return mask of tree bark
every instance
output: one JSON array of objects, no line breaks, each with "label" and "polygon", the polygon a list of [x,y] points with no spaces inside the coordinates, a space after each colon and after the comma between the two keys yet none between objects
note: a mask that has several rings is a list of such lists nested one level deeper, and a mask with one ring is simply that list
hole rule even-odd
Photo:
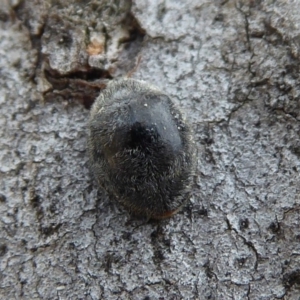
[{"label": "tree bark", "polygon": [[[300,143],[300,72],[300,1],[235,1],[231,0],[203,1],[155,1],[95,0],[89,1],[55,0],[37,1],[2,0],[0,7],[0,146],[0,299],[300,299],[300,201],[299,197]],[[113,202],[93,181],[88,170],[86,147],[89,106],[109,81],[129,73],[135,78],[144,80],[164,90],[183,111],[192,126],[198,151],[198,165],[191,197],[182,211],[170,219],[156,223],[141,224],[140,220],[132,220],[128,212]]]}]

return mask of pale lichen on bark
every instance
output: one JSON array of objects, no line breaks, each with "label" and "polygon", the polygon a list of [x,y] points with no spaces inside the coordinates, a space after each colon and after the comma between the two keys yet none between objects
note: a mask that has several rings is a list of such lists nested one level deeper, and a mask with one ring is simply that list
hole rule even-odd
[{"label": "pale lichen on bark", "polygon": [[[300,1],[149,1],[5,1],[0,5],[0,126],[0,299],[159,299],[299,299],[300,281],[299,120]],[[89,112],[81,103],[88,107],[107,81],[124,75],[134,67],[139,56],[142,60],[132,77],[149,81],[168,93],[186,114],[193,127],[198,148],[198,167],[191,199],[185,209],[168,221],[140,226],[131,222],[128,213],[109,200],[103,191],[97,189],[90,176],[87,166],[86,141],[86,124]]]}]

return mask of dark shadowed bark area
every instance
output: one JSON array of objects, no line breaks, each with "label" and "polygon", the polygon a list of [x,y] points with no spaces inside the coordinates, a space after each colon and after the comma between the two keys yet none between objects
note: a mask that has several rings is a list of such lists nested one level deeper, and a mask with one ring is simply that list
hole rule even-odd
[{"label": "dark shadowed bark area", "polygon": [[[300,0],[207,1],[199,0],[176,1],[74,0],[1,0],[0,13],[0,299],[286,299],[299,300],[300,290],[300,139]],[[109,81],[125,75],[138,65],[132,77],[152,83],[168,93],[185,114],[192,125],[198,150],[197,170],[191,196],[183,210],[172,218],[158,223],[141,224],[108,198],[104,191],[98,190],[88,171],[86,147],[89,106]]]}]

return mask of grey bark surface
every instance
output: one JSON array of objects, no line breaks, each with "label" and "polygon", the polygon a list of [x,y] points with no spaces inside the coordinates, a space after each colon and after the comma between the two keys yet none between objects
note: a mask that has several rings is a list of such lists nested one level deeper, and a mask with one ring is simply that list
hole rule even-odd
[{"label": "grey bark surface", "polygon": [[[175,1],[116,1],[34,1],[2,0],[0,9],[0,299],[300,299],[300,177],[300,76],[300,1],[231,1]],[[198,165],[191,197],[183,210],[169,220],[144,224],[131,219],[128,213],[109,199],[104,191],[98,190],[87,169],[86,134],[88,98],[99,92],[104,82],[124,75],[136,65],[139,56],[141,61],[132,77],[150,82],[166,92],[185,113],[193,128],[198,150]]]}]

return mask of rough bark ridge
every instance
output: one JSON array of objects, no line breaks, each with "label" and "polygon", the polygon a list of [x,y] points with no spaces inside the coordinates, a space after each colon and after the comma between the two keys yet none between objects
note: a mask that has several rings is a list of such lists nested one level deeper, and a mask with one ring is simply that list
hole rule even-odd
[{"label": "rough bark ridge", "polygon": [[[0,123],[2,129],[0,133],[0,299],[159,299],[300,299],[300,202],[299,198],[300,142],[300,80],[299,76],[300,54],[300,4],[299,0],[207,1],[151,1],[66,1],[60,0],[34,1],[2,0],[0,7]],[[135,65],[138,55],[142,61],[133,76],[153,83],[170,94],[192,122],[198,147],[198,169],[192,196],[186,208],[176,216],[164,222],[139,226],[139,222],[127,222],[131,217],[94,186],[87,169],[86,140],[86,122],[91,101],[105,85],[106,81],[125,74]]]}]

